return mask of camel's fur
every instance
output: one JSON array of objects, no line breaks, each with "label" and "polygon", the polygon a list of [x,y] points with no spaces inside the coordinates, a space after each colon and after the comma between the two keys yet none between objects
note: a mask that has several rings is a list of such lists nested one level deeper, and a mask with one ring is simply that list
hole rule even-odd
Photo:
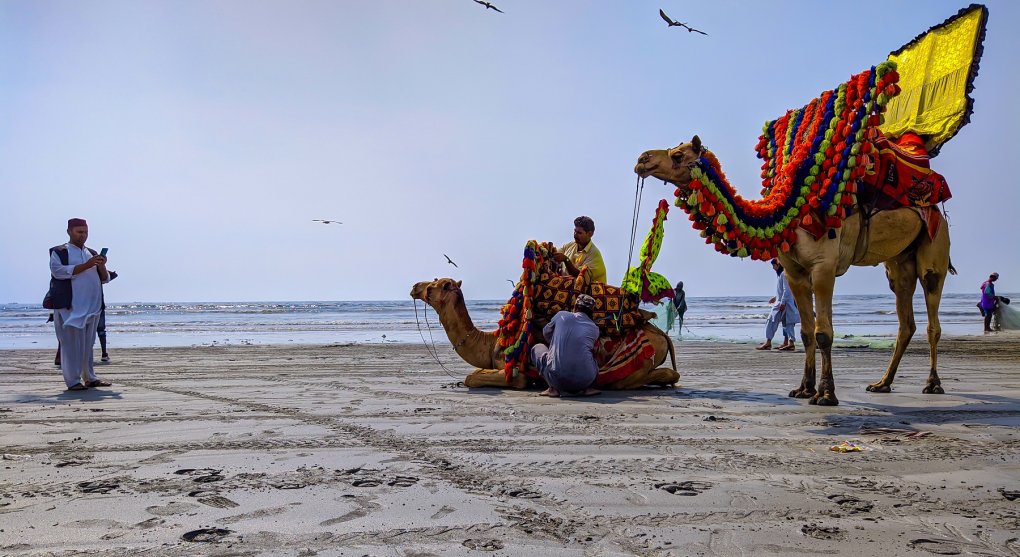
[{"label": "camel's fur", "polygon": [[[480,331],[474,325],[468,313],[459,281],[447,278],[416,283],[412,288],[410,294],[412,298],[423,301],[434,308],[445,331],[456,352],[464,361],[479,368],[465,378],[464,382],[467,387],[487,387],[523,389],[527,387],[527,378],[521,373],[508,383],[503,370],[504,357],[496,342],[497,332]],[[667,386],[676,384],[680,378],[676,368],[672,342],[667,335],[653,325],[647,324],[644,329],[655,350],[653,369],[642,372],[636,372],[625,378],[602,387],[611,390],[635,389],[647,384]],[[672,359],[673,369],[661,367],[668,355]]]},{"label": "camel's fur", "polygon": [[[841,228],[835,229],[836,239],[815,238],[801,229],[796,230],[797,238],[790,251],[779,256],[799,308],[805,352],[805,363],[802,381],[799,387],[790,392],[791,397],[810,398],[812,404],[838,405],[832,372],[831,349],[833,336],[832,299],[835,280],[851,266],[872,266],[884,262],[890,287],[895,295],[899,327],[892,357],[883,378],[867,387],[870,392],[889,392],[901,358],[916,328],[911,300],[918,282],[922,285],[927,309],[930,352],[930,373],[923,393],[944,393],[937,371],[937,345],[941,332],[938,310],[949,263],[950,242],[947,223],[942,223],[934,239],[930,239],[917,212],[909,207],[876,213],[864,227],[859,210],[846,219]],[[697,135],[692,141],[667,150],[649,150],[639,157],[635,172],[642,177],[652,176],[686,190],[691,180],[691,170],[701,155],[715,156],[703,147]],[[821,373],[816,390],[815,346],[821,350]]]}]

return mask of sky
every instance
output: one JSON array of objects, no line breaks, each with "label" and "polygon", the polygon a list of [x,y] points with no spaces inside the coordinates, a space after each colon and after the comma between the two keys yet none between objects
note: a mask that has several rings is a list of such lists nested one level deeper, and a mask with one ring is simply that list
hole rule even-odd
[{"label": "sky", "polygon": [[[446,276],[461,280],[468,300],[509,297],[527,240],[570,242],[576,215],[591,215],[612,284],[626,272],[637,156],[647,149],[672,147],[697,135],[716,153],[732,183],[745,197],[758,198],[760,162],[753,152],[762,124],[834,87],[967,5],[963,1],[923,0],[832,2],[492,0],[502,14],[468,0],[119,0],[5,0],[0,3],[0,229],[0,302],[40,303],[48,284],[48,248],[66,241],[66,219],[80,216],[90,223],[89,247],[109,247],[109,267],[121,276],[106,288],[107,301],[263,301],[404,299],[415,282]],[[1020,292],[1020,233],[1013,220],[1020,207],[1020,186],[1011,172],[1020,124],[1019,2],[990,0],[987,36],[975,88],[973,120],[933,158],[933,167],[945,176],[955,197],[947,203],[956,276],[948,278],[946,292],[974,293],[992,270],[1000,272],[999,291]],[[673,208],[654,270],[685,285],[688,296],[771,295],[776,280],[768,264],[722,256],[703,243],[679,209]],[[883,266],[853,269],[837,281],[836,294],[888,293]],[[672,188],[650,179],[643,190],[636,254],[659,199],[673,200]],[[665,26],[658,8],[708,33],[707,37]],[[344,224],[322,225],[312,219],[337,219]]]}]

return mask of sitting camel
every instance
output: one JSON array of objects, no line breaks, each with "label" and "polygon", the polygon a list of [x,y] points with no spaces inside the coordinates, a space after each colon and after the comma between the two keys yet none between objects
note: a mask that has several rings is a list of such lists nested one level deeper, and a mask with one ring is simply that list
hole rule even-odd
[{"label": "sitting camel", "polygon": [[[465,378],[464,382],[467,387],[488,387],[524,389],[528,384],[528,379],[522,372],[508,382],[503,369],[505,360],[502,352],[497,345],[497,332],[481,331],[475,327],[468,313],[459,281],[447,278],[415,283],[410,292],[412,299],[421,300],[433,307],[456,353],[466,362],[479,368]],[[623,390],[640,388],[645,385],[671,386],[676,384],[681,376],[677,372],[672,343],[668,336],[652,324],[645,324],[643,329],[655,351],[650,369],[641,369],[617,381],[598,387],[610,390]],[[669,355],[673,368],[660,367]]]},{"label": "sitting camel", "polygon": [[[842,227],[830,229],[834,236],[817,239],[799,227],[789,251],[779,255],[800,312],[805,356],[802,384],[788,394],[793,398],[810,398],[812,404],[838,405],[832,372],[831,349],[833,339],[832,302],[835,278],[846,272],[850,266],[873,266],[884,262],[889,285],[895,296],[899,327],[892,358],[883,377],[866,388],[872,392],[889,392],[899,363],[916,328],[912,300],[918,281],[922,285],[928,316],[927,334],[930,347],[930,373],[923,393],[944,394],[937,371],[937,345],[941,332],[938,312],[943,286],[950,266],[948,226],[943,222],[934,238],[930,238],[917,211],[910,207],[876,212],[862,224],[860,209],[843,220]],[[702,144],[697,135],[691,141],[666,150],[649,150],[640,155],[634,171],[643,178],[651,176],[677,186],[680,199],[687,198],[693,170],[704,155],[714,157]],[[816,391],[815,346],[821,349],[822,364],[821,375]]]}]

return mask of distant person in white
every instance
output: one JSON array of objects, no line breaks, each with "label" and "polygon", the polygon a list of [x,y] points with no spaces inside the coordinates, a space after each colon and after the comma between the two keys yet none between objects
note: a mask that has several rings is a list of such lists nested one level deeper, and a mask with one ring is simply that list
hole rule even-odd
[{"label": "distant person in white", "polygon": [[[107,258],[86,247],[85,242],[88,237],[88,225],[84,219],[73,218],[68,221],[68,243],[50,249],[50,271],[55,282],[64,281],[64,288],[69,283],[70,296],[56,296],[56,304],[54,308],[54,321],[56,334],[60,342],[62,374],[69,390],[85,390],[91,387],[111,386],[110,382],[99,379],[94,372],[93,350],[102,303],[102,284],[108,282],[109,276],[106,268]],[[62,260],[60,251],[66,251],[66,264]]]}]

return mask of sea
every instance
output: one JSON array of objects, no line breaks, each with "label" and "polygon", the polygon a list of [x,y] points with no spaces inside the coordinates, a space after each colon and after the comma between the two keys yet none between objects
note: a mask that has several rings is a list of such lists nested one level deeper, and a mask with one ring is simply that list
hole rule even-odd
[{"label": "sea", "polygon": [[[109,303],[105,312],[110,347],[186,347],[190,346],[382,343],[449,343],[434,311],[421,303],[409,299],[384,301],[223,302]],[[670,331],[679,340],[709,340],[731,342],[761,341],[770,307],[766,297],[690,297],[682,329]],[[898,328],[892,294],[835,296],[834,303],[834,326],[837,345],[890,346]],[[52,323],[46,323],[49,311],[36,304],[0,304],[0,349],[56,348],[56,340]],[[982,335],[982,319],[976,307],[977,297],[970,294],[945,294],[941,303],[940,318],[944,335]],[[481,330],[495,330],[504,300],[482,300],[467,302],[473,323]],[[927,318],[921,294],[913,298],[917,330],[913,340],[924,343]],[[1020,296],[1004,295],[1020,301]],[[644,306],[654,311],[656,306]]]}]

